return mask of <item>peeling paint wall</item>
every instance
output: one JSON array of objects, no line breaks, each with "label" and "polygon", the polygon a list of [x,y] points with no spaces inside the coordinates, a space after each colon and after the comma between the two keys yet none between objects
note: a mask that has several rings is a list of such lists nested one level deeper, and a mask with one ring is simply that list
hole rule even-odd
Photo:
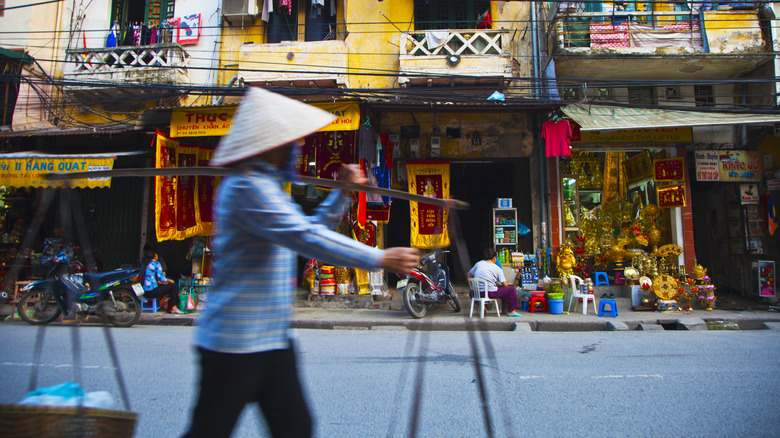
[{"label": "peeling paint wall", "polygon": [[711,53],[721,53],[736,54],[742,52],[754,52],[763,50],[763,41],[761,31],[759,27],[758,18],[755,12],[743,13],[732,11],[708,11],[704,13],[706,33]]},{"label": "peeling paint wall", "polygon": [[[419,124],[420,159],[431,158],[430,145],[430,136],[438,136],[441,140],[441,157],[458,158],[508,158],[529,157],[534,153],[533,136],[528,127],[527,113],[440,113],[383,113],[380,121],[382,133],[400,134],[403,126]],[[409,139],[400,138],[401,158],[409,159]],[[457,136],[448,136],[448,132],[453,133],[457,131]]]},{"label": "peeling paint wall", "polygon": [[[523,78],[530,78],[533,74],[533,50],[530,17],[532,2],[514,2],[500,1],[491,3],[491,14],[493,21],[493,29],[510,29],[509,44],[507,48],[510,55],[517,63],[517,69],[516,76]],[[512,82],[506,94],[518,96],[532,96],[532,90],[527,79],[521,79]]]},{"label": "peeling paint wall", "polygon": [[[397,87],[397,78],[395,74],[399,69],[399,50],[400,33],[396,26],[404,31],[414,30],[413,21],[414,4],[412,0],[383,2],[360,0],[345,0],[345,18],[349,35],[346,39],[349,56],[348,63],[349,73],[354,74],[348,78],[349,88],[368,89]],[[391,75],[374,75],[389,72]]]}]

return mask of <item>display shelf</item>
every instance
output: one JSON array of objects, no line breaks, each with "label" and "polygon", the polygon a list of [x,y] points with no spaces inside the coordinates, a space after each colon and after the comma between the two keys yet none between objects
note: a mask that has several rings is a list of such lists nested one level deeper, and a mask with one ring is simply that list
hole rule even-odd
[{"label": "display shelf", "polygon": [[579,221],[579,192],[577,176],[571,175],[563,175],[561,178],[561,210],[564,227],[564,231],[579,231],[580,226]]},{"label": "display shelf", "polygon": [[517,249],[517,212],[516,208],[493,208],[493,215],[492,225],[493,235],[493,243],[495,248],[506,248],[512,250]]}]

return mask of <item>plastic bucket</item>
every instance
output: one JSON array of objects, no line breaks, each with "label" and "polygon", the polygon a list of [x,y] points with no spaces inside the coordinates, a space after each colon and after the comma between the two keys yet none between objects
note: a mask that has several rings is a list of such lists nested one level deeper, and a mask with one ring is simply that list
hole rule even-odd
[{"label": "plastic bucket", "polygon": [[552,314],[561,314],[563,313],[564,305],[564,300],[562,299],[554,299],[550,300],[547,300],[547,304],[549,313]]}]

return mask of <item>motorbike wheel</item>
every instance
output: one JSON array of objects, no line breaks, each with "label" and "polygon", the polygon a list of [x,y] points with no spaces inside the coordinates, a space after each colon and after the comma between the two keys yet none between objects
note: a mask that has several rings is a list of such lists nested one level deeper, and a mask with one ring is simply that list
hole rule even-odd
[{"label": "motorbike wheel", "polygon": [[410,315],[417,319],[423,318],[427,313],[427,304],[419,300],[420,286],[417,282],[410,281],[407,285],[403,292],[403,303],[405,308]]},{"label": "motorbike wheel", "polygon": [[36,325],[49,323],[60,317],[61,311],[52,293],[45,289],[39,288],[28,291],[21,296],[16,306],[19,316],[25,321],[30,324]]},{"label": "motorbike wheel", "polygon": [[450,294],[449,293],[449,298],[448,300],[453,308],[455,313],[459,313],[461,310],[461,305],[457,296],[454,292]]},{"label": "motorbike wheel", "polygon": [[140,302],[136,295],[129,289],[125,288],[119,288],[111,291],[115,302],[114,306],[110,300],[108,300],[102,303],[104,315],[113,326],[120,327],[130,327],[136,323],[140,317],[142,311]]}]

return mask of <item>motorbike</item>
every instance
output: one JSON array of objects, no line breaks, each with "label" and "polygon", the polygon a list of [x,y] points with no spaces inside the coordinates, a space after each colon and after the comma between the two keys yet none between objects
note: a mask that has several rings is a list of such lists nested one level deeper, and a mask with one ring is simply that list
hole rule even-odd
[{"label": "motorbike", "polygon": [[115,327],[130,327],[137,322],[141,314],[141,304],[136,292],[141,286],[137,283],[142,279],[140,269],[121,269],[99,273],[73,273],[72,252],[62,251],[55,256],[52,261],[53,265],[44,279],[25,285],[22,289],[23,294],[16,305],[19,316],[25,321],[31,324],[47,324],[53,321],[63,313],[67,315],[74,314],[78,317],[93,315],[104,317]]},{"label": "motorbike", "polygon": [[422,258],[419,266],[411,271],[409,275],[403,275],[397,284],[397,290],[402,290],[404,307],[411,316],[418,319],[423,318],[427,313],[430,305],[449,303],[457,314],[462,309],[450,280],[449,268],[446,263],[442,263],[438,261],[441,255],[449,252],[438,250],[427,255]]}]

